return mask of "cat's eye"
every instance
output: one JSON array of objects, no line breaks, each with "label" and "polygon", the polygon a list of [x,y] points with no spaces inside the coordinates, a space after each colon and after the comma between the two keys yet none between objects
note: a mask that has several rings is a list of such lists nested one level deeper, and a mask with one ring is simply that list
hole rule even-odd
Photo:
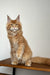
[{"label": "cat's eye", "polygon": [[17,25],[19,24],[14,24]]},{"label": "cat's eye", "polygon": [[12,23],[11,25],[13,25]]}]

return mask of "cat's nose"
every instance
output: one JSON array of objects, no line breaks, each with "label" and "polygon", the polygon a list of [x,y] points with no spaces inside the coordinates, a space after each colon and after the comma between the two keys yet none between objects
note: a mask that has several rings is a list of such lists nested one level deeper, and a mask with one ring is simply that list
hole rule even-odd
[{"label": "cat's nose", "polygon": [[17,29],[15,27],[12,28]]},{"label": "cat's nose", "polygon": [[15,28],[15,25],[13,25],[13,28]]},{"label": "cat's nose", "polygon": [[15,29],[15,26],[12,27]]}]

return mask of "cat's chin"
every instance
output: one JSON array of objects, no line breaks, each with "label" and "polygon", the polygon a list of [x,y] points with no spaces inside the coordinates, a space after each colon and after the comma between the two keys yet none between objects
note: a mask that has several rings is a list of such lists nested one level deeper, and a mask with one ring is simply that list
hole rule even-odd
[{"label": "cat's chin", "polygon": [[16,34],[17,36],[17,32],[11,31],[11,33],[10,31],[11,35],[15,36]]},{"label": "cat's chin", "polygon": [[13,36],[17,35],[17,33],[13,33]]}]

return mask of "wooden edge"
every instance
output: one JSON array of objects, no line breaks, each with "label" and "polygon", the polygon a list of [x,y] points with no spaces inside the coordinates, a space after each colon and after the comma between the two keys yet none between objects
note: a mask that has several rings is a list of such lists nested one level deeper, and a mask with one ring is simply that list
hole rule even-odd
[{"label": "wooden edge", "polygon": [[4,66],[3,65],[7,67],[11,67],[24,69],[31,70],[43,71],[50,72],[50,69],[41,68],[33,67],[21,66],[17,65],[19,66],[14,65],[10,65],[2,64],[0,66]]},{"label": "wooden edge", "polygon": [[9,75],[11,74],[0,73],[0,75]]},{"label": "wooden edge", "polygon": [[[40,64],[35,64],[35,63],[33,65],[36,65],[32,67],[32,66],[31,67],[28,67],[28,66],[24,66],[24,64],[21,65],[19,64],[19,65],[13,65],[11,64],[10,58],[7,59],[4,59],[4,60],[0,61],[0,66],[5,66],[5,67],[12,67],[12,68],[21,68],[21,69],[27,69],[28,70],[46,71],[46,72],[50,72],[50,66],[44,65],[41,64],[41,65]],[[40,65],[39,68],[38,65]],[[37,66],[36,66],[37,65]],[[44,67],[43,67],[44,66]]]}]

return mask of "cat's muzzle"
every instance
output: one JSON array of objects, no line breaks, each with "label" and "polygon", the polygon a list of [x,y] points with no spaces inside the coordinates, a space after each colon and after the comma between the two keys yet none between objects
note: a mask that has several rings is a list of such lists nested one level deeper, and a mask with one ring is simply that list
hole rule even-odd
[{"label": "cat's muzzle", "polygon": [[15,32],[19,30],[18,28],[10,28],[11,31]]}]

